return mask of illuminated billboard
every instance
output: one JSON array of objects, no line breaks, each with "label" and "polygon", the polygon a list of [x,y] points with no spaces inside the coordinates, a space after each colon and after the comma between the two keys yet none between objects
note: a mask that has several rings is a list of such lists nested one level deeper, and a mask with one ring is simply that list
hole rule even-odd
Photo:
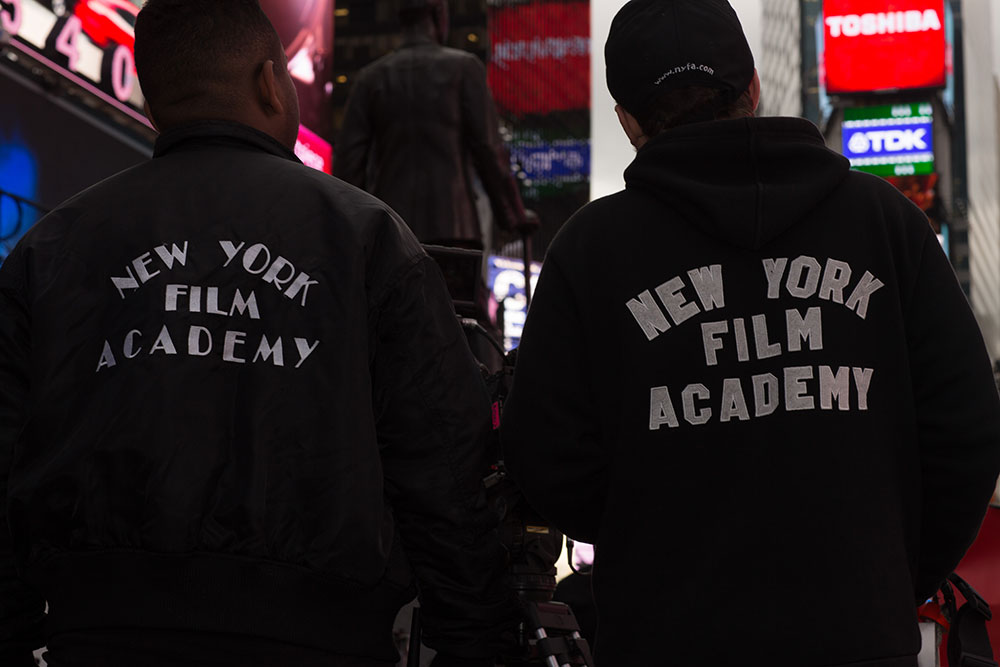
[{"label": "illuminated billboard", "polygon": [[[23,84],[21,77],[12,76],[5,67],[0,70],[0,200],[0,262],[4,259],[24,233],[49,209],[102,179],[148,159],[153,151],[148,147],[133,141],[122,141],[104,124],[94,123],[76,114],[67,113],[60,105],[52,104],[49,96],[42,88]],[[39,206],[17,201],[14,196],[35,203]]]},{"label": "illuminated billboard", "polygon": [[[504,348],[509,351],[516,348],[519,344],[527,314],[527,300],[525,289],[524,260],[500,256],[490,256],[488,266],[488,284],[497,302],[503,308],[504,336]],[[540,262],[531,262],[531,287],[534,294],[541,268]]]},{"label": "illuminated billboard", "polygon": [[489,86],[501,111],[507,114],[547,114],[551,112],[590,108],[590,3],[584,1],[549,2],[493,7],[489,16],[492,51],[488,68]]},{"label": "illuminated billboard", "polygon": [[931,103],[910,104],[898,104],[845,109],[842,127],[842,152],[850,161],[852,168],[886,177],[919,175],[934,173],[933,112]]},{"label": "illuminated billboard", "polygon": [[134,55],[134,25],[142,0],[0,0],[0,26],[10,36],[13,47],[138,121],[146,123],[142,108],[143,99],[135,78]]},{"label": "illuminated billboard", "polygon": [[946,83],[948,52],[945,25],[944,0],[823,0],[823,32],[824,48],[823,75],[827,92],[833,94],[858,93],[943,87]]},{"label": "illuminated billboard", "polygon": [[590,141],[586,139],[566,138],[546,140],[541,132],[533,131],[515,132],[509,146],[513,172],[521,174],[524,187],[544,190],[557,188],[566,184],[583,183],[588,180],[590,172]]},{"label": "illuminated billboard", "polygon": [[[136,121],[150,126],[142,110],[143,99],[135,73],[134,52],[134,24],[143,0],[0,0],[0,27],[10,38],[11,46],[25,56],[51,70]],[[332,22],[333,0],[262,0],[261,5],[274,24],[286,48],[290,69],[299,97],[303,124],[307,129],[300,136],[296,152],[306,163],[330,171],[332,151],[328,141],[331,134],[329,101],[332,90]]]}]

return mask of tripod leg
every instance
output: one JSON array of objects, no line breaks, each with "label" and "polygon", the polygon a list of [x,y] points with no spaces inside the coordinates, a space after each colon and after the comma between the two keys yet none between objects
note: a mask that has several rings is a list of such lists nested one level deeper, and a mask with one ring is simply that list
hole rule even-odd
[{"label": "tripod leg", "polygon": [[420,661],[421,634],[420,609],[418,606],[414,606],[412,612],[411,628],[407,656],[407,667],[419,667]]}]

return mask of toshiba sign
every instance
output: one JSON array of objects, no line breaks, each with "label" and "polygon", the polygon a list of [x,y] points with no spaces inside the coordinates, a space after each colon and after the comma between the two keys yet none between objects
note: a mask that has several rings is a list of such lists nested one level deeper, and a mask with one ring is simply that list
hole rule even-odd
[{"label": "toshiba sign", "polygon": [[944,0],[824,0],[823,6],[825,86],[829,93],[853,93],[939,87],[945,85],[946,67],[946,42],[944,12]]}]

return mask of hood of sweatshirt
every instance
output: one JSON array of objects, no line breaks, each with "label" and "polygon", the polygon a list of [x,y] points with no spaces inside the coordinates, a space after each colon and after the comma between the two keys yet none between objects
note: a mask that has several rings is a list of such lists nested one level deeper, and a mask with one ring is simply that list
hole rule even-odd
[{"label": "hood of sweatshirt", "polygon": [[648,141],[625,172],[626,188],[631,191],[641,191],[664,202],[689,222],[714,237],[741,247],[757,249],[795,225],[832,193],[849,172],[849,160],[827,148],[817,127],[807,120],[795,118],[746,118],[686,125],[673,129]]}]

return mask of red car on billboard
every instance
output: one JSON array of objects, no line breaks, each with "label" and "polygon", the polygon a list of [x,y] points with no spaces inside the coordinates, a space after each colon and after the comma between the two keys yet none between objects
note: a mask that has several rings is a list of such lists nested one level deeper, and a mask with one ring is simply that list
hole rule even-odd
[{"label": "red car on billboard", "polygon": [[74,15],[80,19],[83,32],[100,48],[106,48],[113,45],[123,45],[134,51],[134,26],[140,8],[128,0],[79,0],[74,9]]},{"label": "red car on billboard", "polygon": [[825,85],[828,93],[856,93],[942,87],[946,84],[947,64],[947,48],[944,0],[823,0],[823,12]]}]

